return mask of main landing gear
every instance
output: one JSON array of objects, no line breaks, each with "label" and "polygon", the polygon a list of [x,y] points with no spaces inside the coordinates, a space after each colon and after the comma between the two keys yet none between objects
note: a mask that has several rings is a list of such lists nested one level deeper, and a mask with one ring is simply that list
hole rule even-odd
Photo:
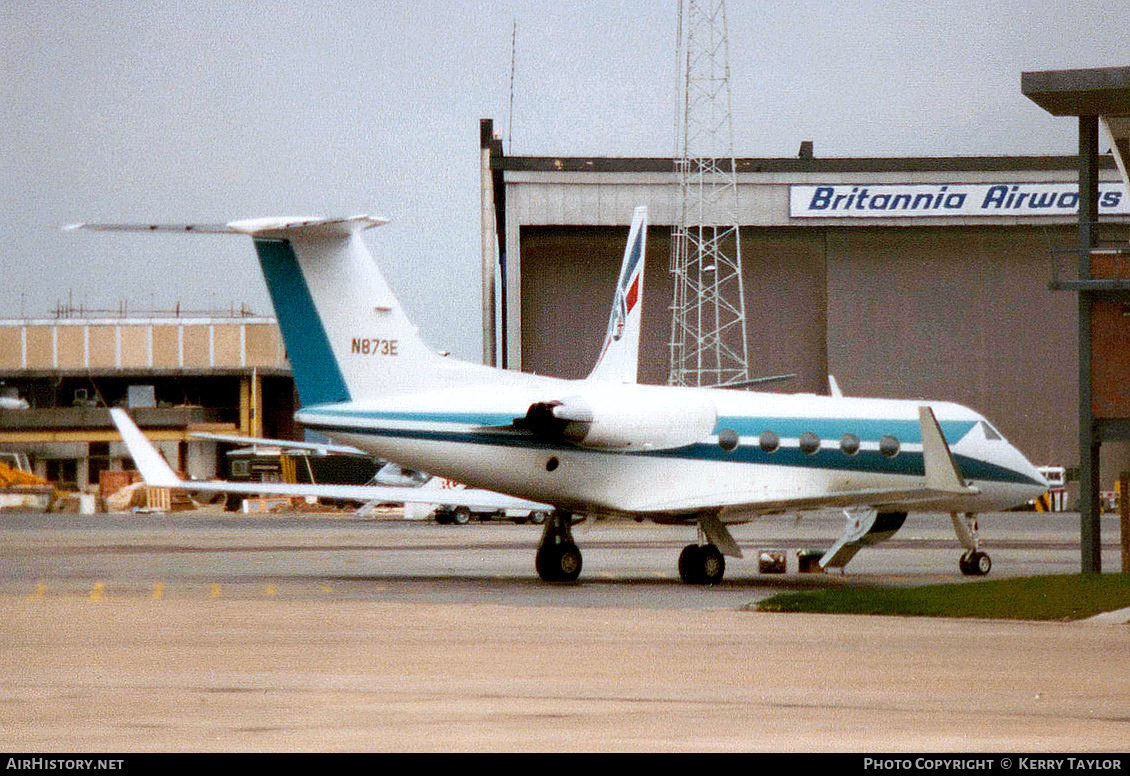
[{"label": "main landing gear", "polygon": [[[572,536],[573,514],[556,510],[546,521],[534,563],[539,577],[546,582],[575,582],[582,571],[582,555]],[[722,552],[716,544],[710,541],[711,536],[700,527],[700,542],[686,546],[679,557],[678,565],[680,577],[685,584],[712,585],[721,582],[725,572],[725,560]],[[726,542],[723,538],[720,542],[726,547]]]},{"label": "main landing gear", "polygon": [[966,550],[959,560],[959,568],[965,576],[985,576],[990,572],[992,564],[990,556],[979,549],[979,538],[978,527],[975,515],[971,513],[951,513],[951,517],[958,539]]},{"label": "main landing gear", "polygon": [[540,579],[549,582],[574,582],[579,576],[582,569],[582,555],[573,539],[571,529],[573,518],[572,514],[558,510],[553,512],[545,522],[542,538],[536,555],[535,566]]}]

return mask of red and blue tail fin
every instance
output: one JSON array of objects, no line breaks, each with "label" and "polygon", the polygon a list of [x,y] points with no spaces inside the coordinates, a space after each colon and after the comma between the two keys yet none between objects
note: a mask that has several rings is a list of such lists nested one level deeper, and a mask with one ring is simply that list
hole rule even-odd
[{"label": "red and blue tail fin", "polygon": [[641,328],[642,301],[647,231],[647,208],[642,206],[635,209],[622,263],[606,334],[598,361],[587,379],[597,381],[620,383],[633,383],[637,382],[639,343]]}]

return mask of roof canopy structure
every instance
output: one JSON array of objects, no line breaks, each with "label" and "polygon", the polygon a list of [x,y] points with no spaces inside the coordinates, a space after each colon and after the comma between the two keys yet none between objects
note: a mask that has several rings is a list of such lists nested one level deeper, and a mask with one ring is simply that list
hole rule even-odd
[{"label": "roof canopy structure", "polygon": [[1130,116],[1130,67],[1113,67],[1089,69],[1024,72],[1021,76],[1021,92],[1054,116]]},{"label": "roof canopy structure", "polygon": [[1129,185],[1128,166],[1130,159],[1130,66],[1088,69],[1028,72],[1021,74],[1021,92],[1051,114],[1057,116],[1097,117],[1113,141],[1113,152],[1124,181]]},{"label": "roof canopy structure", "polygon": [[[1079,129],[1079,262],[1078,281],[1060,286],[1078,292],[1079,350],[1079,389],[1081,566],[1084,573],[1101,573],[1099,452],[1103,439],[1130,439],[1130,406],[1123,391],[1114,403],[1106,398],[1123,389],[1130,366],[1122,357],[1130,343],[1130,332],[1125,323],[1125,310],[1130,301],[1130,282],[1122,276],[1122,257],[1129,252],[1123,245],[1112,250],[1119,260],[1114,275],[1100,263],[1104,252],[1096,250],[1099,125],[1105,129],[1113,141],[1113,153],[1124,183],[1130,186],[1130,67],[1105,68],[1021,73],[1021,92],[1053,115],[1077,117]],[[1130,554],[1123,554],[1124,567],[1130,565]]]}]

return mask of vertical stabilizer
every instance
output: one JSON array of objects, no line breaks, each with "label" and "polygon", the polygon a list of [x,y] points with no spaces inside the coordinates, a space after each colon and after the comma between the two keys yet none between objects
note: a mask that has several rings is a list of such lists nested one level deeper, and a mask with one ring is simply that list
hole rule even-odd
[{"label": "vertical stabilizer", "polygon": [[296,222],[256,221],[230,223],[231,230],[249,234],[253,239],[284,338],[302,406],[347,401],[414,390],[435,385],[437,372],[442,371],[442,359],[424,344],[372,258],[360,235],[362,230],[385,223],[380,219],[360,217],[337,220],[314,219]]},{"label": "vertical stabilizer", "polygon": [[642,206],[635,209],[618,280],[605,338],[598,361],[587,379],[599,381],[621,383],[636,383],[638,374],[638,357],[642,310],[643,278],[646,248],[647,224],[647,208]]}]

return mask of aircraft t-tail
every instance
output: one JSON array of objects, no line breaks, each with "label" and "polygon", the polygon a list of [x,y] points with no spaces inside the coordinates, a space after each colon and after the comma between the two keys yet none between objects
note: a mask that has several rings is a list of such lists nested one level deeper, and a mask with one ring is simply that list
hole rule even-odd
[{"label": "aircraft t-tail", "polygon": [[[386,222],[376,217],[265,219],[204,226],[132,224],[78,226],[109,231],[234,233],[252,237],[285,341],[300,399],[297,422],[349,446],[516,501],[552,506],[534,562],[538,575],[546,581],[573,581],[581,573],[582,557],[571,532],[575,516],[624,516],[698,528],[697,540],[682,551],[678,564],[681,577],[687,583],[716,583],[724,577],[725,556],[742,557],[728,526],[768,514],[833,507],[844,509],[848,519],[844,534],[820,562],[826,567],[842,567],[858,549],[893,535],[911,510],[949,513],[965,551],[958,565],[965,574],[987,574],[991,560],[979,547],[975,514],[1019,505],[1047,490],[1044,478],[982,415],[950,402],[785,394],[636,384],[639,314],[646,243],[646,208],[636,208],[604,345],[597,366],[586,379],[568,380],[492,368],[439,355],[426,347],[367,250],[361,232]],[[186,483],[176,478],[122,410],[113,415],[147,481],[166,486],[236,490],[235,483]],[[333,486],[288,486],[304,495],[328,495]],[[262,483],[241,487],[263,493]]]}]

